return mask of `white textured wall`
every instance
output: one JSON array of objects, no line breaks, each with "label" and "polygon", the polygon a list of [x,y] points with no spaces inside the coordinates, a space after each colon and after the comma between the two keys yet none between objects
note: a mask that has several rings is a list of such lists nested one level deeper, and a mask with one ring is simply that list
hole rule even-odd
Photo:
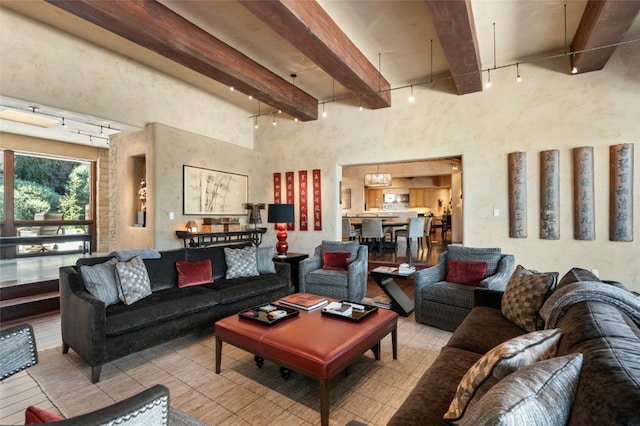
[{"label": "white textured wall", "polygon": [[[516,256],[516,262],[533,269],[564,273],[573,266],[599,270],[601,278],[619,280],[635,290],[640,290],[640,178],[640,44],[619,47],[604,71],[572,76],[567,75],[568,61],[563,59],[544,64],[520,66],[523,83],[516,83],[513,68],[492,72],[493,89],[458,97],[449,93],[450,87],[426,86],[414,87],[415,103],[407,103],[408,90],[392,92],[393,107],[387,109],[361,112],[354,106],[327,104],[328,118],[308,123],[279,122],[277,127],[260,126],[255,143],[257,149],[265,152],[265,180],[275,171],[322,169],[324,231],[291,231],[288,240],[291,251],[311,252],[322,239],[340,238],[338,184],[341,178],[339,165],[365,164],[441,157],[463,154],[462,192],[464,196],[464,244],[470,246],[497,246]],[[621,143],[635,143],[635,240],[631,242],[610,242],[608,236],[608,211],[609,185],[608,146]],[[595,153],[596,241],[578,241],[573,239],[571,148],[593,145]],[[539,151],[554,149],[560,150],[561,196],[560,240],[539,240]],[[516,151],[526,151],[528,174],[528,239],[513,239],[508,237],[507,153]],[[271,185],[265,185],[265,197],[273,200]],[[493,217],[493,208],[500,209],[500,216]],[[267,155],[275,150],[280,156]]]}]

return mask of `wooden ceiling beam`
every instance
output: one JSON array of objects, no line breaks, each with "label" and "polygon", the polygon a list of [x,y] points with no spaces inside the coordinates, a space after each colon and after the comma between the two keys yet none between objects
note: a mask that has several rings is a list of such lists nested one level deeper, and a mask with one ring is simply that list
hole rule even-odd
[{"label": "wooden ceiling beam", "polygon": [[239,0],[239,2],[260,19],[345,87],[361,98],[362,105],[372,109],[391,107],[390,84],[315,0]]},{"label": "wooden ceiling beam", "polygon": [[317,120],[318,114],[318,100],[231,47],[201,29],[156,1],[123,0],[111,1],[71,0],[46,0],[47,2],[185,66],[267,104],[303,121]]},{"label": "wooden ceiling beam", "polygon": [[432,16],[437,35],[450,69],[458,94],[462,95],[482,90],[482,69],[472,9],[470,0],[425,0]]},{"label": "wooden ceiling beam", "polygon": [[605,46],[610,46],[621,42],[640,10],[640,1],[612,0],[589,0],[586,6],[571,46],[571,52],[579,52],[572,55],[571,62],[572,67],[576,67],[578,73],[602,70],[615,50],[616,46],[601,48]]}]

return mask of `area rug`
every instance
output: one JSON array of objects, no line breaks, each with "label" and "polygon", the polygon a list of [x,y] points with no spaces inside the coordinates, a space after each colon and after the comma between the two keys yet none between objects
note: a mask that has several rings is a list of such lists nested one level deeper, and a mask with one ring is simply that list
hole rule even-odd
[{"label": "area rug", "polygon": [[[39,363],[27,371],[63,415],[68,418],[112,404],[159,383],[170,388],[170,405],[212,425],[315,425],[319,424],[319,383],[294,372],[287,381],[281,377],[279,367],[266,360],[262,368],[258,368],[251,354],[227,344],[223,345],[221,374],[215,374],[215,338],[211,330],[192,334],[165,344],[126,357],[104,365],[99,383],[91,384],[89,367],[72,349],[65,356],[59,348],[39,352]],[[330,382],[330,425],[343,425],[352,419],[371,425],[384,425],[398,408],[423,373],[431,364],[452,333],[415,323],[412,317],[399,319],[398,334],[398,359],[393,361],[390,336],[383,338],[381,359],[377,362],[370,351],[351,366],[349,375],[340,374]]]}]

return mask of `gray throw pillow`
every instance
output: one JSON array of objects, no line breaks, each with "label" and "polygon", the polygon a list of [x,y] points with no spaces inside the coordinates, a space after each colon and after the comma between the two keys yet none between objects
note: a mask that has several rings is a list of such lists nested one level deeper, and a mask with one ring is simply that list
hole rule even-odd
[{"label": "gray throw pillow", "polygon": [[224,248],[225,258],[227,266],[226,275],[226,279],[231,279],[245,277],[250,277],[259,276],[257,265],[256,248],[252,246],[248,246],[240,249]]},{"label": "gray throw pillow", "polygon": [[459,424],[463,426],[472,425],[503,425],[554,426],[567,424],[576,394],[583,358],[581,352],[569,355],[550,359],[534,363],[519,370],[504,378],[497,384],[475,405],[465,415]]},{"label": "gray throw pillow", "polygon": [[144,263],[140,257],[136,256],[127,262],[120,262],[115,265],[116,273],[116,279],[119,299],[127,305],[130,305],[150,295],[151,291],[150,280]]},{"label": "gray throw pillow", "polygon": [[558,279],[558,272],[543,273],[528,270],[520,265],[518,265],[506,286],[503,296],[501,306],[503,316],[515,324],[527,331],[533,331],[544,328],[544,321],[540,315],[539,312],[547,298],[550,296],[554,289]]},{"label": "gray throw pillow", "polygon": [[256,249],[257,269],[259,274],[263,274],[276,273],[275,266],[273,260],[273,256],[275,251],[275,247],[271,246],[272,247],[259,247]]},{"label": "gray throw pillow", "polygon": [[90,294],[103,302],[106,307],[120,302],[116,280],[115,265],[119,262],[115,257],[105,262],[91,266],[83,265],[79,267],[81,276],[84,282],[85,288]]}]

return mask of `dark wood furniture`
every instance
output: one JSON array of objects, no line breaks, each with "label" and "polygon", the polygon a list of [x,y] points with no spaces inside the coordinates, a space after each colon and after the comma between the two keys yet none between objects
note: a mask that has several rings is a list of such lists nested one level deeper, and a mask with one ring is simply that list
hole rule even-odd
[{"label": "dark wood furniture", "polygon": [[267,232],[267,228],[257,228],[252,230],[221,232],[190,232],[182,230],[175,231],[177,238],[182,239],[184,247],[193,247],[191,248],[205,247],[213,245],[220,245],[242,243],[250,243],[257,247],[261,244],[263,234]]},{"label": "dark wood furniture", "polygon": [[92,240],[92,234],[56,234],[54,235],[43,235],[21,236],[0,237],[0,247],[8,246],[36,244],[40,245],[47,244],[51,244],[77,241],[82,242],[82,252],[84,255],[87,251],[92,254],[91,244]]},{"label": "dark wood furniture", "polygon": [[318,380],[320,384],[320,402],[321,426],[329,425],[329,380],[344,370],[368,350],[372,350],[377,361],[380,357],[380,341],[388,334],[392,335],[393,358],[397,360],[397,313],[382,309],[360,322],[353,322],[321,315],[321,308],[313,311],[301,311],[299,316],[285,320],[277,324],[266,326],[241,318],[236,314],[215,322],[216,350],[216,363],[215,370],[218,375],[221,370],[222,342],[225,342],[256,355],[256,361],[260,367],[264,359],[272,361],[280,366]]},{"label": "dark wood furniture", "polygon": [[372,270],[370,274],[376,283],[392,301],[392,309],[400,315],[407,317],[414,311],[415,307],[414,303],[404,292],[395,281],[395,279],[409,279],[414,274],[400,274],[396,272],[389,273],[385,272],[380,272]]},{"label": "dark wood furniture", "polygon": [[299,292],[299,263],[303,260],[309,257],[307,254],[299,253],[292,253],[288,252],[285,257],[281,257],[277,255],[272,256],[274,262],[288,263],[291,268],[291,277],[292,283],[294,287],[294,292]]}]

